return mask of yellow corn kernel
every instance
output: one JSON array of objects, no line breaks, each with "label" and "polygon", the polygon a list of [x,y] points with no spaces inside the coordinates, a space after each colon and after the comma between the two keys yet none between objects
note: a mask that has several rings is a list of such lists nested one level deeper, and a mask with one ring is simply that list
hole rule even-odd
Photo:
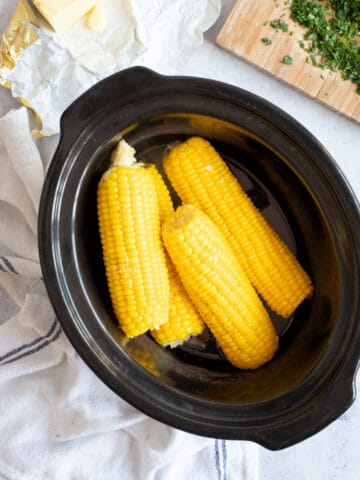
[{"label": "yellow corn kernel", "polygon": [[230,244],[253,285],[272,310],[284,317],[290,316],[301,302],[312,293],[313,287],[310,279],[295,257],[247,196],[225,163],[208,141],[199,137],[192,137],[170,151],[164,160],[165,171],[174,188],[184,203],[194,204],[205,212],[221,230]]},{"label": "yellow corn kernel", "polygon": [[125,335],[131,337],[141,334],[166,322],[168,318],[170,291],[164,248],[161,238],[160,217],[156,191],[150,172],[141,164],[135,162],[134,151],[125,141],[121,141],[113,153],[111,167],[104,174],[99,184],[97,200],[99,227],[108,286],[115,314]]},{"label": "yellow corn kernel", "polygon": [[161,224],[165,221],[166,217],[174,213],[174,208],[170,193],[166,185],[162,176],[154,164],[150,164],[148,167],[149,172],[151,175],[156,189],[159,207],[160,217]]},{"label": "yellow corn kernel", "polygon": [[[166,255],[170,284],[170,298],[169,319],[157,329],[150,331],[153,337],[160,345],[175,347],[187,340],[192,335],[197,335],[203,333],[205,326],[203,321],[186,292],[176,271],[175,268],[168,255]],[[161,223],[170,215],[174,214],[174,209],[168,188],[165,184],[163,178],[155,166],[154,164],[148,167],[151,174],[156,188],[160,212]]]},{"label": "yellow corn kernel", "polygon": [[164,346],[169,346],[173,348],[185,342],[192,335],[198,335],[202,334],[205,328],[205,324],[189,297],[170,259],[168,259],[168,267],[170,283],[170,297],[169,320],[157,328],[152,330],[151,334],[158,343]]},{"label": "yellow corn kernel", "polygon": [[269,316],[227,241],[219,229],[204,212],[191,205],[185,205],[178,208],[174,214],[166,219],[162,227],[162,234],[165,245],[185,288],[197,309],[201,314],[228,360],[236,367],[244,369],[256,369],[271,359],[278,347],[278,338]]}]

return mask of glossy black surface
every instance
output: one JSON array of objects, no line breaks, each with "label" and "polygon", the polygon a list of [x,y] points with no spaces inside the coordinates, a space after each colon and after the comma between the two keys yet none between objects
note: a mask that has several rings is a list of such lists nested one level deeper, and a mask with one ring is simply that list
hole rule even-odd
[{"label": "glossy black surface", "polygon": [[[360,262],[360,226],[359,207],[349,187],[330,156],[308,131],[276,107],[245,91],[218,82],[188,77],[164,77],[142,68],[133,68],[112,76],[96,85],[71,105],[62,117],[60,142],[48,172],[42,195],[39,222],[39,244],[42,268],[50,299],[69,338],[87,363],[114,391],[147,414],[176,427],[199,434],[224,438],[254,440],[271,449],[279,449],[299,441],[318,431],[346,410],[354,399],[353,379],[360,353],[360,311],[359,296]],[[160,164],[168,144],[194,134],[208,138],[221,153],[247,192],[295,253],[312,277],[316,288],[313,298],[303,303],[288,321],[272,315],[281,339],[279,351],[270,363],[255,371],[239,371],[225,361],[208,332],[173,351],[162,349],[147,334],[127,343],[116,324],[107,291],[96,219],[96,184],[108,165],[110,153],[117,140],[123,135],[137,150],[139,159]]]}]

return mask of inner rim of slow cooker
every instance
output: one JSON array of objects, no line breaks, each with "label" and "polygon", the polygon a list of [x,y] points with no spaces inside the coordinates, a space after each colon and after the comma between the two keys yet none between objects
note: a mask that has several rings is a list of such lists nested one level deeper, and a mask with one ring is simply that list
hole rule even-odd
[{"label": "inner rim of slow cooker", "polygon": [[[131,342],[137,353],[131,352],[129,345],[122,346],[132,359],[141,364],[141,352],[153,364],[161,366],[160,379],[167,385],[191,395],[208,400],[224,402],[251,402],[265,400],[282,394],[303,381],[320,360],[328,342],[336,320],[339,291],[339,275],[334,246],[331,240],[325,212],[321,212],[313,197],[296,174],[274,150],[268,148],[245,129],[214,117],[185,114],[155,116],[126,129],[126,137],[138,150],[140,158],[150,157],[163,148],[172,140],[177,140],[191,134],[204,136],[214,143],[234,170],[240,165],[240,172],[259,185],[258,202],[265,201],[269,197],[284,218],[284,234],[297,250],[301,261],[314,277],[315,285],[322,285],[315,292],[314,298],[300,307],[291,321],[285,321],[290,327],[286,328],[282,319],[283,331],[280,350],[274,361],[255,372],[238,371],[214,356],[201,357],[186,347],[177,351],[165,351],[147,338]],[[85,239],[97,235],[96,218],[88,212],[96,212],[94,205],[94,195],[97,180],[107,165],[110,151],[119,134],[111,137],[88,163],[79,187],[76,209],[81,213],[81,205],[87,203],[86,214],[77,218],[75,236],[76,261],[83,285],[88,294],[99,319],[114,338],[119,338],[119,332],[114,327],[114,321],[106,289],[98,243],[87,247]],[[87,235],[79,235],[85,228]],[[96,261],[89,261],[95,255]],[[316,230],[316,236],[310,234]],[[265,195],[259,194],[262,189]]]}]

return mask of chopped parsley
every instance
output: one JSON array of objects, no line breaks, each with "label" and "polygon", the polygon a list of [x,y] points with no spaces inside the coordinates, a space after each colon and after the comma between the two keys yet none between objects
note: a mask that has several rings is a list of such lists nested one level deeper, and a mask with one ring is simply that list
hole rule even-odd
[{"label": "chopped parsley", "polygon": [[282,62],[283,64],[290,65],[293,63],[293,58],[289,55],[287,55],[283,57]]},{"label": "chopped parsley", "polygon": [[270,45],[272,44],[272,40],[266,37],[262,37],[264,38],[261,38],[261,41],[266,45]]},{"label": "chopped parsley", "polygon": [[278,30],[280,30],[284,32],[288,32],[289,27],[287,23],[281,18],[279,19],[271,20],[270,22],[270,26],[275,29]]},{"label": "chopped parsley", "polygon": [[357,85],[357,91],[360,95],[360,48],[359,44],[360,34],[360,0],[330,0],[326,2],[322,0],[292,0],[290,7],[292,19],[307,29],[304,35],[304,41],[300,41],[299,45],[308,53],[310,60],[315,66],[333,71],[340,71],[344,80],[350,80]]}]

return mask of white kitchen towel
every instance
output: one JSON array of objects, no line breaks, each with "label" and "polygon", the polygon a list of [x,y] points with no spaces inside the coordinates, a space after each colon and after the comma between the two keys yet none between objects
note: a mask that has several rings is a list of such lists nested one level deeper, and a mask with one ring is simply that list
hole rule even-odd
[{"label": "white kitchen towel", "polygon": [[258,480],[258,446],[249,442],[225,441],[199,437],[179,431],[147,417],[119,398],[96,377],[77,354],[65,336],[48,300],[41,277],[36,240],[36,222],[40,192],[51,149],[51,139],[39,139],[45,153],[42,157],[31,136],[26,108],[22,107],[7,114],[0,122],[0,285],[7,293],[9,302],[15,306],[16,313],[0,325],[0,475],[9,480],[167,480],[195,479],[200,480]]}]

